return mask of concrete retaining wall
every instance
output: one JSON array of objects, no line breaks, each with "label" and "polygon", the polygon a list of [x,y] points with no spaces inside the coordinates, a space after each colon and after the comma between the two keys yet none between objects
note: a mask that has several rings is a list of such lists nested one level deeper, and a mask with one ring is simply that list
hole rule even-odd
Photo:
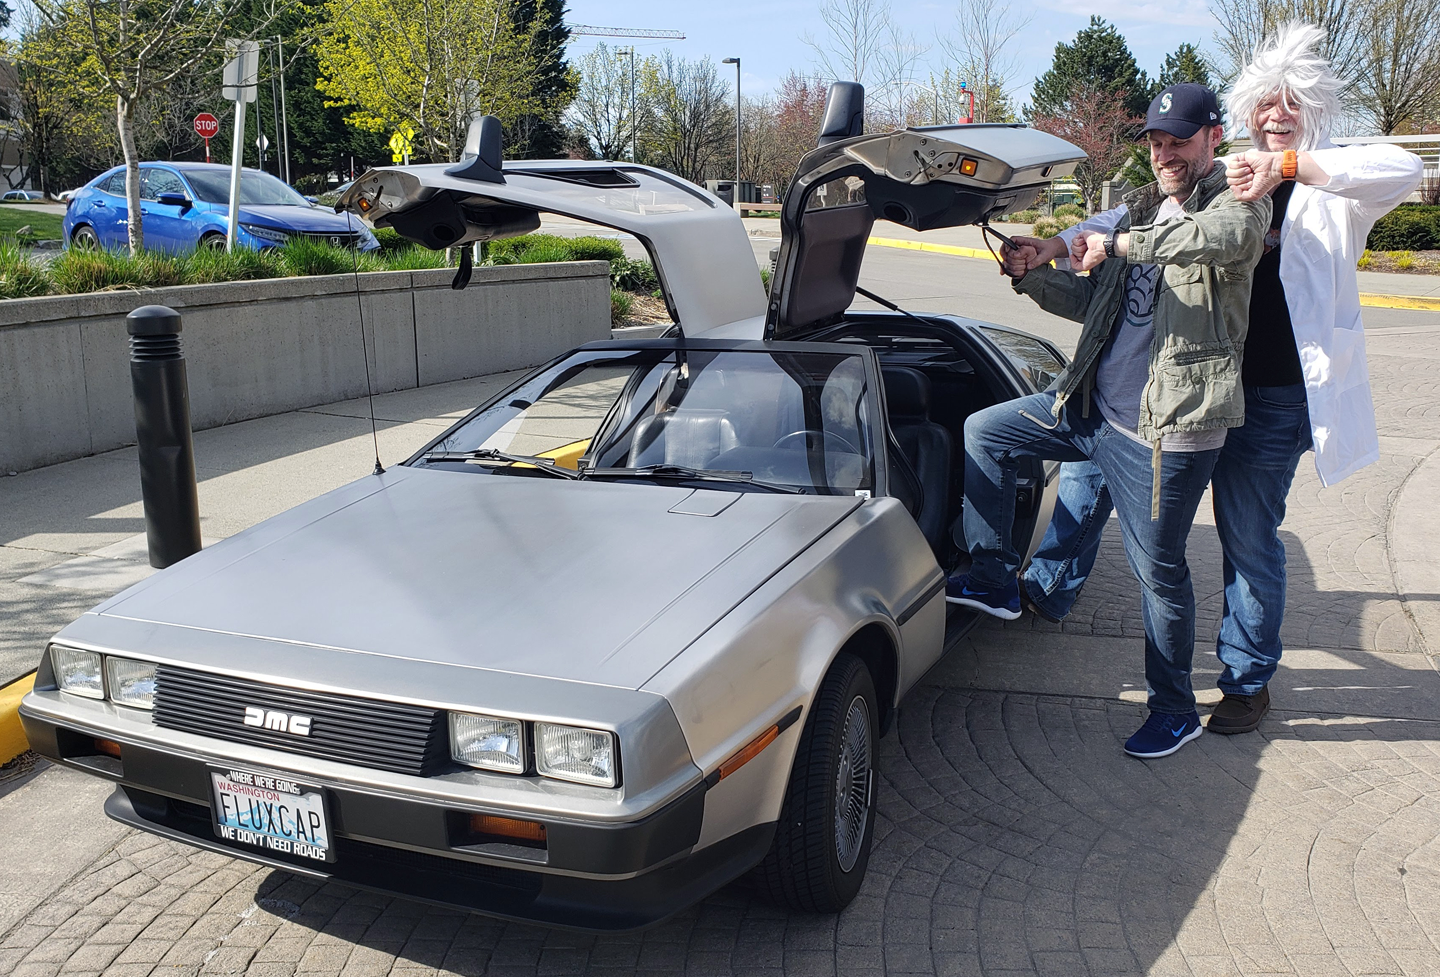
[{"label": "concrete retaining wall", "polygon": [[359,275],[359,298],[351,274],[0,301],[0,471],[30,469],[134,443],[135,436],[125,316],[136,307],[151,304],[169,305],[184,314],[183,348],[187,361],[193,427],[198,429],[361,396],[367,391],[359,316],[362,308],[372,385],[377,394],[538,364],[576,345],[609,337],[609,267],[604,261],[477,267],[466,291],[451,290],[452,270],[371,273]]}]

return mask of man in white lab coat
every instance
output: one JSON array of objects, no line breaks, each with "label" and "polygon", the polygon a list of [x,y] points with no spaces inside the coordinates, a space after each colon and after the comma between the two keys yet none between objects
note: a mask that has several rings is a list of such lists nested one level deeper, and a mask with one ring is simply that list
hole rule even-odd
[{"label": "man in white lab coat", "polygon": [[[1245,123],[1257,148],[1226,161],[1231,192],[1244,201],[1269,193],[1274,203],[1272,227],[1255,274],[1242,375],[1245,392],[1245,425],[1231,431],[1211,476],[1216,522],[1224,554],[1224,614],[1216,650],[1224,667],[1218,684],[1224,696],[1206,726],[1211,732],[1240,733],[1256,729],[1271,704],[1267,685],[1281,658],[1280,632],[1285,602],[1285,549],[1277,534],[1298,459],[1311,449],[1322,484],[1332,486],[1380,457],[1365,356],[1356,267],[1373,223],[1407,198],[1422,178],[1422,164],[1416,156],[1391,145],[1336,147],[1329,139],[1342,85],[1321,53],[1324,33],[1311,25],[1291,23],[1260,47],[1225,99],[1232,118]],[[1041,547],[1022,577],[1022,592],[1033,611],[1060,621],[1068,612],[1092,566],[1111,504],[1101,479],[1091,465],[1066,465],[1056,515]],[[1120,208],[1095,217],[1053,240],[1016,239],[1033,250],[1032,266],[1062,257],[1068,247],[1074,270],[1087,270],[1102,261],[1105,236],[1124,211]]]}]

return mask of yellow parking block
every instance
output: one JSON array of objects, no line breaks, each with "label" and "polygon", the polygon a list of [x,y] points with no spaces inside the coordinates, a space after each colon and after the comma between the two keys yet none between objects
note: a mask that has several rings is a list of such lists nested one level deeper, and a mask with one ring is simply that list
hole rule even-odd
[{"label": "yellow parking block", "polygon": [[[911,240],[876,237],[869,237],[868,245],[919,251],[971,258],[979,258],[993,261],[994,257],[986,250]],[[1440,311],[1440,298],[1431,297],[1372,293],[1360,293],[1360,305],[1368,307],[1432,311]]]},{"label": "yellow parking block", "polygon": [[21,700],[33,687],[35,676],[33,672],[0,690],[0,764],[7,763],[29,749],[18,715],[18,708]]}]

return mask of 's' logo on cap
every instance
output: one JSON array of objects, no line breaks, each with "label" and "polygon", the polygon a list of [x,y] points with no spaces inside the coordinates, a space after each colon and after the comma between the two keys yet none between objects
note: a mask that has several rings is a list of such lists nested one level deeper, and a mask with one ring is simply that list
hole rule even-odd
[{"label": "'s' logo on cap", "polygon": [[1165,93],[1162,97],[1159,112],[1163,114],[1168,112],[1170,110],[1172,103],[1172,95],[1169,93]]}]

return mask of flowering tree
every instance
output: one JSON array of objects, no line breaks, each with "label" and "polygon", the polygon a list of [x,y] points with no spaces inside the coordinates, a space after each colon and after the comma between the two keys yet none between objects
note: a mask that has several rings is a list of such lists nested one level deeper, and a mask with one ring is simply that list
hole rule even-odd
[{"label": "flowering tree", "polygon": [[1124,92],[1099,87],[1088,82],[1077,82],[1069,89],[1069,94],[1050,111],[1035,113],[1030,121],[1034,127],[1065,139],[1085,151],[1088,159],[1076,168],[1075,179],[1080,188],[1088,210],[1093,214],[1099,207],[1102,186],[1126,161],[1142,119],[1127,110]]}]

